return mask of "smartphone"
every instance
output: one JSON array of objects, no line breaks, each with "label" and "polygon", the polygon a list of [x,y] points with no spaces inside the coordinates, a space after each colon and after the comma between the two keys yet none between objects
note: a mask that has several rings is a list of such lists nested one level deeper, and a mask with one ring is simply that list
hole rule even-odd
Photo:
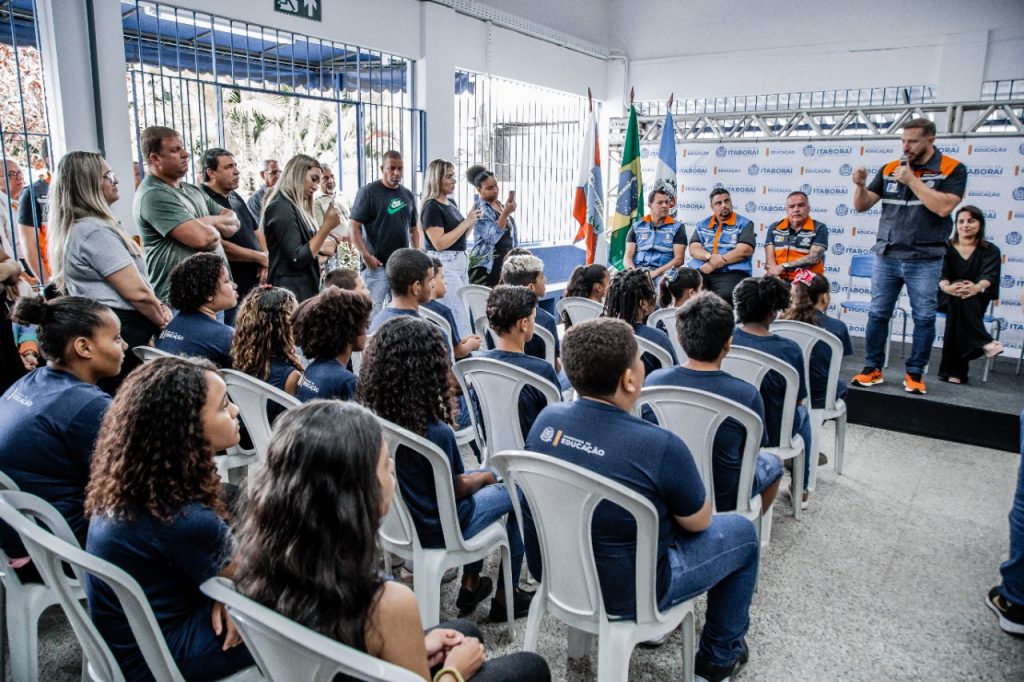
[{"label": "smartphone", "polygon": [[510,190],[508,196],[508,201],[514,201],[515,199],[516,191],[514,190]]}]

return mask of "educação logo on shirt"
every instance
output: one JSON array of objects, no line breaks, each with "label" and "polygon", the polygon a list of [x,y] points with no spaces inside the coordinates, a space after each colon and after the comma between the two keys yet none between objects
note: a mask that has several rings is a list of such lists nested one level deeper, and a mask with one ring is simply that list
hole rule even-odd
[{"label": "educa\u00e7\u00e3o logo on shirt", "polygon": [[555,434],[555,430],[551,427],[546,427],[541,433],[540,437],[543,442],[551,442],[553,439]]},{"label": "educa\u00e7\u00e3o logo on shirt", "polygon": [[546,427],[542,432],[540,436],[542,441],[551,443],[556,447],[563,445],[590,454],[601,456],[605,456],[605,451],[598,447],[587,441],[567,435],[561,430],[555,431],[554,427]]}]

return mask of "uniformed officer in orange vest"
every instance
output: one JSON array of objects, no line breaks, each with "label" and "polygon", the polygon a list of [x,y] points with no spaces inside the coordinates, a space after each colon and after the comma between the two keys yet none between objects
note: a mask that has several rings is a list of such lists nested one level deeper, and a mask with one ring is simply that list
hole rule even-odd
[{"label": "uniformed officer in orange vest", "polygon": [[817,274],[824,274],[824,259],[828,244],[828,227],[810,217],[810,208],[807,194],[801,191],[794,191],[788,195],[786,202],[786,211],[787,217],[773,224],[769,229],[765,246],[767,274],[777,276],[787,281],[792,281],[795,271],[799,269],[805,269]]}]

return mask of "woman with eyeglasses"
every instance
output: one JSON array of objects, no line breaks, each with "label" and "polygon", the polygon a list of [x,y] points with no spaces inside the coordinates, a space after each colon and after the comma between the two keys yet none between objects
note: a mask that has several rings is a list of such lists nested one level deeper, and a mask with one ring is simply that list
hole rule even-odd
[{"label": "woman with eyeglasses", "polygon": [[[141,248],[129,237],[109,208],[119,198],[118,179],[105,159],[99,153],[76,151],[67,154],[60,160],[49,196],[49,251],[54,283],[68,294],[92,299],[111,308],[121,323],[122,337],[130,347],[148,345],[155,334],[171,320],[170,310],[156,297],[148,279]],[[99,384],[103,389],[113,393],[127,374],[141,362],[129,353],[125,357],[120,374]]]}]

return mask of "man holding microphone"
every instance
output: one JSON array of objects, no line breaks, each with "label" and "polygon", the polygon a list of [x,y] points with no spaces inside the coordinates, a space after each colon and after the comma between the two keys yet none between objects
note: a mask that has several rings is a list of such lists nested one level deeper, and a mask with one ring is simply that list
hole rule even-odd
[{"label": "man holding microphone", "polygon": [[905,391],[914,394],[926,394],[923,375],[935,336],[935,313],[945,245],[952,228],[951,214],[964,196],[967,178],[966,166],[934,148],[936,129],[933,121],[917,117],[904,124],[902,135],[902,157],[881,167],[871,182],[867,184],[867,170],[860,166],[851,175],[855,186],[853,205],[857,212],[867,211],[881,200],[882,206],[876,244],[873,248],[875,260],[871,289],[871,303],[866,332],[865,369],[851,380],[853,384],[866,387],[882,383],[885,348],[894,307],[905,284],[909,296],[914,326],[911,352],[906,362]]}]

